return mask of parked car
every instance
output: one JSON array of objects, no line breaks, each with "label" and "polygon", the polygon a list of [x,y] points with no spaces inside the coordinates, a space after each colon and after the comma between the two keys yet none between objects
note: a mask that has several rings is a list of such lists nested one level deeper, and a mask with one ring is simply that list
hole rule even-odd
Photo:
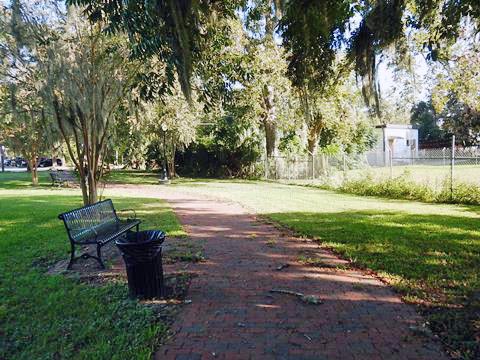
[{"label": "parked car", "polygon": [[[49,167],[53,166],[53,159],[51,158],[41,158],[39,162],[38,168],[39,167]],[[57,166],[62,166],[62,160],[57,158],[55,161]]]},{"label": "parked car", "polygon": [[27,162],[24,158],[20,157],[16,157],[18,158],[15,158],[15,166],[18,167],[27,167]]},{"label": "parked car", "polygon": [[45,159],[41,159],[38,166],[41,167],[49,167],[53,166],[53,162],[51,158],[50,159],[48,158],[43,158]]}]

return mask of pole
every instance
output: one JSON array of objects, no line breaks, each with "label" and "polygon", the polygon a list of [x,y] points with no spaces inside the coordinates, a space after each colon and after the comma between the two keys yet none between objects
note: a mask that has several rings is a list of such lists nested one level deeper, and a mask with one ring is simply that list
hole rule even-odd
[{"label": "pole", "polygon": [[389,158],[390,174],[390,179],[393,179],[393,155],[391,150],[389,148]]},{"label": "pole", "polygon": [[164,129],[163,134],[163,142],[164,162],[163,166],[164,178],[165,180],[168,179],[167,172],[167,168],[166,151],[166,132]]},{"label": "pole", "polygon": [[452,135],[451,154],[451,167],[450,178],[451,178],[450,185],[451,199],[453,202],[454,183],[454,173],[455,153],[455,135]]},{"label": "pole", "polygon": [[0,157],[2,173],[5,171],[4,166],[4,146],[2,146],[4,145],[0,146],[0,155],[1,155]]}]

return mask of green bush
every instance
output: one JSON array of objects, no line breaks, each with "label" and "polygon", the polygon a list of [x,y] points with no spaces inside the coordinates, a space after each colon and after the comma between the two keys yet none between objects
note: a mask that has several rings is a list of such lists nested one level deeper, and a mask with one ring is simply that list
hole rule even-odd
[{"label": "green bush", "polygon": [[176,158],[176,162],[178,166],[178,172],[181,176],[200,177],[235,178],[246,178],[255,177],[260,174],[262,169],[258,167],[257,161],[260,157],[261,152],[258,134],[253,131],[250,123],[240,118],[234,118],[230,116],[219,118],[213,125],[202,128],[196,142],[187,147],[183,153],[179,154]]},{"label": "green bush", "polygon": [[408,178],[408,174],[404,174],[395,178],[380,181],[376,181],[371,177],[369,176],[363,179],[346,181],[340,188],[341,191],[358,195],[377,196],[386,197],[396,199],[418,200],[422,201],[431,202],[435,201],[436,195],[432,189],[426,185],[416,183]]},{"label": "green bush", "polygon": [[453,192],[452,192],[449,181],[446,181],[442,189],[437,195],[436,202],[447,203],[451,203],[473,205],[480,205],[480,188],[477,184],[461,183],[456,183],[453,188]]}]

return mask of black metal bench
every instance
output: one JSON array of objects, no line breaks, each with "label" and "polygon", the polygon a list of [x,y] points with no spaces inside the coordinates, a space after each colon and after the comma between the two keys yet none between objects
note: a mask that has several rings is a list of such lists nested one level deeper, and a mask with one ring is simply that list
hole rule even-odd
[{"label": "black metal bench", "polygon": [[52,171],[49,173],[52,180],[52,186],[56,185],[61,186],[65,185],[66,184],[79,184],[79,182],[77,177],[74,172],[63,170],[59,170],[55,171]]},{"label": "black metal bench", "polygon": [[[119,218],[111,200],[108,199],[94,204],[60,214],[58,218],[63,220],[71,245],[71,255],[69,264],[67,269],[70,269],[75,261],[81,258],[85,259],[92,258],[96,259],[102,268],[106,268],[101,257],[101,247],[105,245],[111,241],[123,236],[129,231],[135,227],[137,232],[141,221],[137,219],[135,214],[133,219],[122,220]],[[92,244],[97,246],[96,256],[90,254],[86,252],[75,258],[75,245],[83,246]]]}]

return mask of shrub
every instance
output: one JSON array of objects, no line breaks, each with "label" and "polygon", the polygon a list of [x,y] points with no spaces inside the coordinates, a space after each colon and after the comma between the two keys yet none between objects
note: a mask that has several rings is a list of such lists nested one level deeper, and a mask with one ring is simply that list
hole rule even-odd
[{"label": "shrub", "polygon": [[261,155],[260,141],[257,133],[252,130],[250,123],[245,121],[240,118],[232,118],[230,115],[216,120],[215,125],[202,128],[196,142],[187,147],[184,152],[176,157],[176,161],[178,165],[178,173],[183,176],[204,177],[236,177],[241,178],[254,177],[260,174],[261,168],[259,168],[257,162]]},{"label": "shrub", "polygon": [[472,205],[480,205],[480,188],[477,184],[461,183],[455,183],[452,192],[450,187],[450,183],[446,181],[442,189],[438,194],[436,198],[437,202],[448,203],[452,203]]},{"label": "shrub", "polygon": [[386,197],[396,199],[418,200],[422,201],[431,202],[435,201],[436,195],[434,191],[426,185],[416,183],[408,178],[408,174],[404,174],[400,176],[392,179],[377,181],[375,181],[370,175],[363,179],[346,181],[339,189],[344,192],[361,195]]}]

